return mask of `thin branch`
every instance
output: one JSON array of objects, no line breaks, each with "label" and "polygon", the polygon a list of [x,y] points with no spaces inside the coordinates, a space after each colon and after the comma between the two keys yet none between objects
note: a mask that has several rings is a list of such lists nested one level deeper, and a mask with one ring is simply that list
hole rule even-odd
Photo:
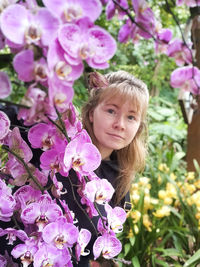
[{"label": "thin branch", "polygon": [[34,176],[32,174],[28,166],[24,160],[16,153],[9,149],[7,146],[3,145],[2,144],[2,148],[13,155],[22,163],[26,170],[29,176],[33,181],[39,188],[43,193],[44,189]]},{"label": "thin branch", "polygon": [[58,118],[63,130],[65,136],[68,142],[72,141],[71,140],[68,135],[66,129],[65,125],[61,117],[61,115],[57,108],[56,107],[55,105],[54,107],[56,111],[56,115],[57,113]]},{"label": "thin branch", "polygon": [[157,39],[146,29],[141,25],[135,21],[133,17],[128,10],[129,9],[126,9],[120,5],[117,1],[118,0],[112,0],[114,4],[118,6],[122,11],[126,13],[126,14],[132,22],[133,23],[137,26],[142,30],[150,35],[153,40],[156,41]]},{"label": "thin branch", "polygon": [[2,99],[0,99],[0,102],[3,103],[7,104],[8,105],[12,105],[16,106],[20,108],[24,108],[29,109],[31,108],[27,106],[26,105],[14,103],[10,101]]},{"label": "thin branch", "polygon": [[95,231],[96,235],[97,237],[98,235],[98,233],[94,224],[84,209],[77,200],[75,194],[74,190],[73,185],[70,179],[70,175],[69,177],[69,181],[71,186],[73,197],[75,201],[78,206],[83,212],[88,219]]}]

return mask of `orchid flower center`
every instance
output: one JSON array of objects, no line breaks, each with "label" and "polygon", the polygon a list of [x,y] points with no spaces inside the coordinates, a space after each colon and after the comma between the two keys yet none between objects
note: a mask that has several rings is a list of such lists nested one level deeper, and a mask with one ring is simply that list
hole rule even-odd
[{"label": "orchid flower center", "polygon": [[48,267],[53,266],[53,264],[51,260],[49,259],[45,259],[42,263],[41,267]]},{"label": "orchid flower center", "polygon": [[63,80],[72,72],[72,68],[69,64],[65,64],[67,63],[63,61],[59,61],[56,65],[55,67],[55,71],[59,79]]},{"label": "orchid flower center", "polygon": [[32,261],[33,263],[33,257],[30,251],[26,251],[20,258],[22,263],[23,263],[23,266],[27,267]]},{"label": "orchid flower center", "polygon": [[64,103],[65,104],[67,97],[67,95],[63,93],[59,92],[61,93],[57,93],[54,97],[54,101],[55,105],[60,107],[61,109]]},{"label": "orchid flower center", "polygon": [[80,156],[79,156],[72,158],[72,160],[73,164],[72,162],[72,168],[77,171],[79,171],[80,167],[83,165],[84,165],[85,162],[84,161]]},{"label": "orchid flower center", "polygon": [[[111,251],[107,250],[103,251],[102,255],[103,253],[103,256],[110,256],[109,255]],[[105,257],[105,258],[106,258],[107,257]]]},{"label": "orchid flower center", "polygon": [[35,67],[34,71],[35,73],[36,78],[39,80],[45,80],[47,79],[47,75],[46,70],[44,66],[40,64],[37,64]]},{"label": "orchid flower center", "polygon": [[65,237],[64,239],[64,235],[60,234],[57,236],[56,235],[55,241],[54,241],[57,248],[62,249],[63,249],[64,245],[66,242]]},{"label": "orchid flower center", "polygon": [[80,56],[82,59],[83,60],[87,59],[87,58],[92,56],[93,52],[92,54],[90,47],[89,49],[88,44],[84,43],[86,44],[83,44],[80,48],[79,52]]},{"label": "orchid flower center", "polygon": [[67,22],[71,22],[75,20],[76,19],[80,18],[82,15],[82,8],[81,10],[80,6],[73,6],[75,5],[67,7],[66,7],[64,11],[64,20]]},{"label": "orchid flower center", "polygon": [[42,146],[43,150],[46,150],[52,147],[53,142],[51,137],[47,136],[45,136],[42,140]]},{"label": "orchid flower center", "polygon": [[57,173],[60,169],[60,165],[58,160],[56,160],[56,161],[50,164],[50,166],[52,170],[56,170]]},{"label": "orchid flower center", "polygon": [[38,230],[39,232],[42,231],[42,230],[44,227],[48,222],[48,217],[47,219],[46,215],[40,215],[36,220],[36,225],[37,225],[39,229]]},{"label": "orchid flower center", "polygon": [[30,25],[25,32],[25,37],[28,44],[35,43],[40,40],[41,36],[41,32],[40,28],[36,25]]}]

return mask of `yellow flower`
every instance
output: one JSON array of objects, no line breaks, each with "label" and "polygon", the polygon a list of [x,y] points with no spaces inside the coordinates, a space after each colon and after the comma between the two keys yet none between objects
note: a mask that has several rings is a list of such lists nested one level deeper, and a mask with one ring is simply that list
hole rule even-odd
[{"label": "yellow flower", "polygon": [[200,189],[200,179],[196,181],[195,180],[194,184],[197,189]]},{"label": "yellow flower", "polygon": [[143,217],[143,223],[145,227],[146,227],[149,232],[150,232],[153,230],[151,229],[152,223],[149,219],[149,218],[148,214],[144,214]]},{"label": "yellow flower", "polygon": [[164,200],[164,204],[167,205],[171,205],[173,201],[174,200],[170,197],[166,197]]},{"label": "yellow flower", "polygon": [[148,185],[148,184],[150,180],[150,179],[146,177],[142,177],[139,179],[139,183],[137,183],[141,186],[145,186]]},{"label": "yellow flower", "polygon": [[131,196],[131,198],[135,204],[137,204],[140,198],[140,195],[138,193],[134,192]]},{"label": "yellow flower", "polygon": [[200,212],[196,213],[195,218],[196,216],[197,221],[198,220],[200,219]]},{"label": "yellow flower", "polygon": [[194,180],[195,178],[195,172],[188,172],[186,178],[188,180]]},{"label": "yellow flower", "polygon": [[139,233],[139,229],[137,225],[135,223],[134,227],[134,231],[136,235],[137,234]]},{"label": "yellow flower", "polygon": [[153,214],[155,217],[162,218],[163,217],[171,215],[170,214],[170,208],[167,206],[165,205],[163,206],[155,212],[153,212]]},{"label": "yellow flower", "polygon": [[158,184],[161,184],[162,182],[162,178],[160,174],[158,174]]},{"label": "yellow flower", "polygon": [[161,199],[165,199],[167,194],[165,190],[160,190],[158,193],[158,197]]},{"label": "yellow flower", "polygon": [[158,167],[159,170],[163,172],[168,173],[169,171],[169,169],[165,163],[161,163]]},{"label": "yellow flower", "polygon": [[167,196],[173,198],[177,198],[177,193],[176,188],[173,184],[169,183],[168,182],[166,186]]},{"label": "yellow flower", "polygon": [[154,208],[153,207],[151,203],[151,197],[148,195],[147,194],[144,198],[144,209],[146,210]]},{"label": "yellow flower", "polygon": [[130,214],[131,219],[132,218],[134,223],[136,223],[140,220],[141,214],[138,210],[134,210],[136,211],[132,211]]},{"label": "yellow flower", "polygon": [[127,237],[130,238],[134,236],[133,231],[134,230],[130,229],[128,234]]},{"label": "yellow flower", "polygon": [[173,173],[172,174],[171,172],[170,177],[172,180],[176,180],[177,176]]}]

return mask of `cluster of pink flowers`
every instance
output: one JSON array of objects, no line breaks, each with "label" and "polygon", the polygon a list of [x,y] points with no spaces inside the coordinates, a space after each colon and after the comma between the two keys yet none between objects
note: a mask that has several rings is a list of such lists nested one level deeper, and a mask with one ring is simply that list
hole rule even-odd
[{"label": "cluster of pink flowers", "polygon": [[[192,47],[191,43],[187,43],[179,39],[172,39],[172,31],[168,29],[161,28],[159,21],[156,19],[154,14],[147,1],[143,0],[133,0],[132,3],[133,13],[131,13],[127,0],[114,1],[110,0],[111,1],[106,1],[106,9],[107,19],[111,19],[117,12],[118,18],[122,20],[125,18],[125,24],[120,28],[118,36],[118,40],[121,42],[126,42],[131,39],[133,43],[137,43],[141,38],[149,39],[154,37],[155,43],[155,53],[164,53],[168,56],[174,58],[175,62],[180,67],[174,71],[171,76],[171,86],[175,88],[179,88],[182,90],[191,92],[194,96],[200,94],[200,74],[199,70],[195,67],[193,67],[193,55]],[[198,5],[200,1],[191,0],[187,0],[183,1],[177,0],[176,3],[179,6],[185,4],[190,7],[194,7]],[[128,18],[124,14],[129,14]],[[186,68],[185,65],[189,65]]]},{"label": "cluster of pink flowers", "polygon": [[[67,193],[63,186],[62,182],[58,181],[56,174],[59,173],[69,179],[68,174],[72,168],[77,174],[77,179],[82,186],[80,193],[82,203],[88,207],[86,210],[90,217],[98,216],[99,212],[95,208],[96,204],[107,206],[114,193],[113,187],[107,180],[98,178],[93,172],[99,165],[101,161],[100,153],[92,143],[90,138],[79,120],[72,102],[74,93],[73,86],[74,81],[82,75],[84,67],[84,60],[91,68],[102,69],[109,67],[108,61],[114,54],[116,50],[116,43],[112,36],[104,29],[94,24],[102,11],[102,3],[98,0],[89,1],[73,0],[43,1],[43,7],[38,6],[36,0],[29,0],[18,3],[14,1],[7,1],[5,6],[1,6],[0,23],[0,49],[7,45],[13,54],[13,66],[19,80],[29,85],[22,102],[25,107],[19,108],[18,119],[23,119],[25,126],[32,126],[28,133],[28,139],[33,149],[41,149],[42,153],[39,159],[40,167],[38,168],[31,163],[33,152],[26,142],[22,138],[18,126],[11,130],[9,118],[4,112],[0,111],[0,142],[8,152],[8,159],[6,163],[1,169],[0,192],[0,221],[9,222],[12,218],[23,225],[22,229],[12,228],[0,229],[0,236],[7,236],[8,244],[12,246],[11,256],[20,259],[24,267],[32,263],[34,267],[38,266],[72,266],[72,255],[75,250],[74,256],[78,262],[81,256],[90,254],[86,247],[91,238],[91,233],[86,229],[79,229],[77,225],[76,214],[70,210],[65,200],[60,200],[60,206],[55,200],[65,193],[67,202]],[[96,259],[101,255],[109,260],[119,254],[121,250],[121,244],[114,234],[120,231],[126,218],[126,212],[120,208],[116,209],[106,206],[106,227],[98,227],[99,237],[95,240],[93,254]],[[12,88],[11,82],[6,72],[0,72],[1,91],[0,98],[6,98],[11,94]],[[0,256],[0,262],[4,267],[8,262],[8,257]],[[51,195],[47,189],[49,179],[51,184]],[[20,187],[13,193],[11,188],[16,186]],[[14,244],[17,238],[19,245]]]}]

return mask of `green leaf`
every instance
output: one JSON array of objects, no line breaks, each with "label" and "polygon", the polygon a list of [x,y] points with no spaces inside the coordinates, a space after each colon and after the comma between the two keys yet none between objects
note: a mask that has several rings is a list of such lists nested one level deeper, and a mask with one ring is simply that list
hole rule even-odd
[{"label": "green leaf", "polygon": [[129,239],[132,246],[134,246],[135,242],[135,236],[134,236]]},{"label": "green leaf", "polygon": [[166,262],[161,260],[155,259],[156,266],[158,266],[169,267],[169,266]]},{"label": "green leaf", "polygon": [[133,267],[140,267],[140,264],[137,256],[136,256],[134,257],[133,257],[132,261]]},{"label": "green leaf", "polygon": [[197,250],[195,254],[191,257],[189,258],[191,259],[187,260],[183,266],[184,267],[189,267],[190,266],[192,267],[193,265],[192,266],[190,265],[196,263],[197,261],[200,262],[200,249],[198,250]]},{"label": "green leaf", "polygon": [[126,256],[130,250],[131,246],[130,242],[129,244],[128,242],[126,245],[125,243],[124,249],[125,253],[124,251],[124,256]]}]

